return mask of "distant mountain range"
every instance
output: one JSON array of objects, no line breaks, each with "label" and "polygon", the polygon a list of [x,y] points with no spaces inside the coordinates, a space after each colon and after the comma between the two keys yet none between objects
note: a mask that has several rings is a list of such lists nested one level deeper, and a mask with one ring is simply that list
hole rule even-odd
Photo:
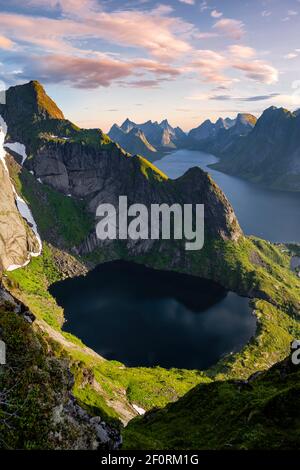
[{"label": "distant mountain range", "polygon": [[159,160],[165,153],[179,149],[186,148],[207,151],[213,153],[218,154],[230,145],[238,137],[248,134],[253,128],[256,122],[255,116],[248,114],[238,114],[235,119],[227,118],[219,118],[214,124],[208,119],[187,134],[179,127],[172,127],[166,119],[159,123],[150,121],[140,124],[138,124],[128,119],[125,120],[121,126],[114,124],[108,134],[111,139],[115,141],[123,148],[131,154],[139,154],[144,156],[151,161]]},{"label": "distant mountain range", "polygon": [[254,128],[248,133],[233,140],[229,146],[223,148],[220,154],[221,160],[213,166],[222,171],[233,174],[275,189],[298,191],[300,190],[300,113],[298,109],[295,113],[282,108],[271,107],[264,111],[262,115],[258,120]]},{"label": "distant mountain range", "polygon": [[206,151],[218,155],[230,146],[238,137],[247,135],[252,130],[255,125],[257,120],[256,117],[250,114],[239,113],[235,119],[228,118],[224,119],[220,118],[214,124],[209,120],[204,121],[200,126],[190,131],[188,135],[189,147]]},{"label": "distant mountain range", "polygon": [[166,119],[159,123],[157,121],[153,122],[150,120],[142,124],[138,124],[128,119],[126,119],[121,126],[114,124],[108,134],[111,139],[115,141],[127,151],[132,154],[139,154],[144,156],[151,161],[157,160],[163,156],[166,152],[174,150],[178,148],[182,148],[187,145],[187,136],[180,127],[173,128]]},{"label": "distant mountain range", "polygon": [[165,120],[160,123],[151,121],[141,124],[136,124],[128,119],[120,126],[114,125],[109,132],[109,136],[131,154],[138,154],[143,155],[151,161],[159,160],[166,152],[182,148],[205,151],[220,157],[220,161],[213,165],[215,169],[244,178],[270,188],[281,190],[300,191],[300,109],[291,112],[283,108],[269,107],[258,120],[254,115],[246,113],[238,113],[235,119],[227,118],[220,118],[214,123],[209,119],[186,134],[178,127],[174,128]]}]

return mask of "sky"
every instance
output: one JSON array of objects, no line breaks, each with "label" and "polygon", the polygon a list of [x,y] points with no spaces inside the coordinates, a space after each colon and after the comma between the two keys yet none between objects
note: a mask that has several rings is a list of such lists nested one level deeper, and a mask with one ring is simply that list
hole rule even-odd
[{"label": "sky", "polygon": [[269,106],[283,106],[291,110],[300,108],[300,0],[162,0],[157,2],[150,0],[9,0],[0,0],[0,72],[1,88],[23,83],[33,79],[39,80],[67,117],[82,127],[101,127],[106,133],[114,122],[121,124],[127,117],[138,123],[151,119],[160,121],[167,118],[172,125],[188,130],[195,127],[208,118],[214,121],[219,117],[233,117],[239,112],[248,112],[258,116]]}]

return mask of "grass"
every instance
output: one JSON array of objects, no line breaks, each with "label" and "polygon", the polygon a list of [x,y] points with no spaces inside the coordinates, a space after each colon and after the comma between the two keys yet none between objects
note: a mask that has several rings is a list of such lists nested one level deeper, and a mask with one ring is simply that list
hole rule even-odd
[{"label": "grass", "polygon": [[228,381],[220,382],[216,381],[206,385],[200,385],[188,393],[178,401],[161,410],[151,412],[144,417],[134,419],[123,432],[125,450],[139,449],[150,450],[156,449],[163,450],[186,450],[190,449],[205,450],[223,449],[228,450],[240,449],[244,450],[259,449],[298,449],[300,440],[300,420],[298,411],[300,403],[299,392],[300,369],[293,367],[288,360],[277,365],[267,372],[263,373],[250,383]]}]

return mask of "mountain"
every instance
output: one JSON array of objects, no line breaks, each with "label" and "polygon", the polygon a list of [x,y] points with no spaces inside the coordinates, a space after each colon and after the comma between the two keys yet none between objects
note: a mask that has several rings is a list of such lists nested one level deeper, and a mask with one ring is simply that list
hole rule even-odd
[{"label": "mountain", "polygon": [[224,119],[220,118],[214,124],[209,120],[204,121],[199,127],[191,130],[188,134],[189,144],[192,148],[198,149],[219,155],[221,153],[227,148],[240,136],[246,135],[254,128],[257,119],[251,114],[239,113],[235,119],[228,118]]},{"label": "mountain", "polygon": [[225,119],[219,118],[216,123],[212,123],[210,119],[205,120],[200,126],[191,130],[188,135],[189,139],[196,141],[202,141],[210,138],[214,138],[217,134],[220,129],[227,129],[234,125],[235,120],[231,121],[229,118]]},{"label": "mountain", "polygon": [[300,115],[290,112],[283,108],[269,107],[262,115],[257,122],[253,130],[247,135],[239,138],[227,149],[223,152],[221,160],[215,167],[229,173],[243,177],[250,180],[275,189],[281,189],[296,191],[300,191],[300,136],[299,132],[300,124]]},{"label": "mountain", "polygon": [[141,155],[145,157],[150,161],[154,161],[157,157],[157,150],[148,142],[144,133],[138,128],[133,126],[134,127],[127,126],[128,131],[124,132],[123,127],[120,127],[114,124],[109,132],[109,136],[112,140],[116,142],[125,150],[130,153],[136,155]]},{"label": "mountain", "polygon": [[[229,380],[244,380],[254,372],[267,369],[284,358],[294,337],[300,337],[299,314],[299,278],[290,270],[291,248],[275,245],[243,234],[230,202],[207,173],[198,168],[191,168],[180,178],[171,180],[143,157],[130,155],[99,129],[82,129],[64,118],[62,113],[35,81],[9,89],[7,103],[1,107],[1,140],[0,179],[2,200],[0,215],[0,288],[0,334],[8,348],[8,366],[0,376],[0,389],[5,391],[4,411],[10,415],[9,427],[1,407],[0,420],[0,448],[37,449],[94,448],[110,450],[120,446],[120,432],[126,435],[122,427],[138,415],[141,408],[147,411],[159,408],[166,414],[165,429],[170,428],[168,436],[161,428],[154,437],[157,447],[173,445],[173,427],[168,426],[168,411],[175,400],[185,420],[180,426],[194,422],[195,407],[186,405],[186,401],[198,399],[198,390],[204,391],[207,401],[202,409],[208,411],[206,404],[223,404],[218,419],[233,409]],[[258,325],[255,337],[240,350],[226,356],[213,368],[206,371],[139,367],[131,367],[101,357],[75,337],[64,330],[64,312],[52,296],[50,286],[55,282],[85,274],[100,264],[112,260],[128,260],[157,269],[186,273],[216,282],[225,289],[248,297]],[[202,250],[186,251],[184,240],[98,240],[95,228],[97,221],[96,210],[100,203],[112,203],[117,209],[119,195],[127,195],[128,204],[141,203],[150,208],[150,204],[205,204],[205,242]],[[194,395],[188,395],[182,409],[180,398],[199,385]],[[221,430],[215,441],[215,448],[223,448]],[[138,435],[132,431],[131,447],[139,445]],[[191,448],[195,438],[185,433]],[[276,385],[275,378],[270,377],[272,391]],[[142,428],[140,436],[145,446],[144,433]],[[221,381],[225,388],[215,389]],[[214,426],[214,414],[208,418]],[[220,397],[215,401],[215,395],[220,389]],[[267,435],[267,429],[263,427],[262,436]],[[247,395],[244,402],[240,402],[245,410]],[[164,131],[170,132],[165,121]],[[14,263],[13,270],[2,271],[10,267]],[[241,396],[235,395],[235,403]]]},{"label": "mountain", "polygon": [[[120,127],[114,123],[108,134],[112,140],[117,142],[132,154],[139,153],[135,150],[136,148],[141,149],[140,154],[148,158],[152,161],[157,160],[162,157],[164,153],[173,149],[184,147],[187,140],[187,136],[179,127],[173,128],[166,119],[159,123],[157,121],[153,122],[150,120],[141,124],[137,124],[127,118]],[[133,140],[132,132],[137,137]]]}]

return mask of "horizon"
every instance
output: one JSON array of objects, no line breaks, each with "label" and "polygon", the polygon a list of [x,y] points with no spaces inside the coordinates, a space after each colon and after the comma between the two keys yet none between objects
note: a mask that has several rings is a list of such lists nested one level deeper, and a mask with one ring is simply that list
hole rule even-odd
[{"label": "horizon", "polygon": [[[283,107],[293,111],[300,107],[300,45],[298,39],[300,4],[299,0],[260,0],[239,2],[215,0],[177,0],[156,2],[151,0],[129,0],[125,3],[118,0],[32,0],[4,2],[0,0],[1,14],[0,56],[1,68],[0,78],[6,87],[36,79],[43,83],[48,94],[59,104],[68,119],[85,128],[100,128],[107,133],[113,124],[121,124],[127,118],[137,123],[167,119],[172,126],[178,126],[187,131],[198,126],[208,118],[214,123],[218,118],[235,117],[237,113],[249,113],[259,117],[263,110],[272,106]],[[284,34],[285,42],[280,40]]]}]

